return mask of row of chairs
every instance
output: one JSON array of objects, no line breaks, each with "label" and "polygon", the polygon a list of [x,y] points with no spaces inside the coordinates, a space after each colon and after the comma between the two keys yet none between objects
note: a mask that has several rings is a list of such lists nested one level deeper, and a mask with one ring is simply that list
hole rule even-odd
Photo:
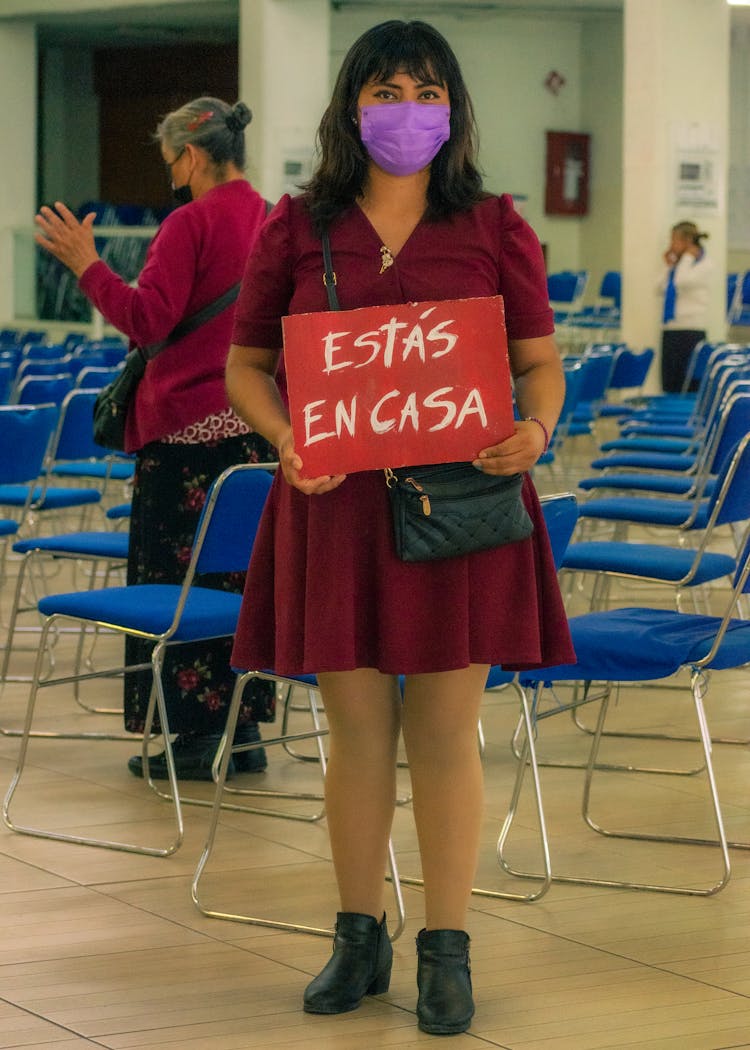
[{"label": "row of chairs", "polygon": [[[476,893],[536,901],[556,879],[697,895],[712,895],[725,885],[730,873],[729,847],[740,844],[727,842],[713,770],[713,754],[703,706],[708,670],[739,666],[750,660],[750,623],[735,616],[742,593],[747,593],[750,561],[750,539],[743,537],[736,556],[724,556],[722,576],[734,574],[730,600],[723,616],[638,607],[627,610],[600,607],[573,619],[571,625],[578,658],[577,666],[515,675],[493,667],[487,686],[491,688],[512,686],[518,693],[521,712],[518,733],[518,778],[498,843],[500,865],[513,874],[536,879],[539,885],[529,894],[513,894],[477,887]],[[587,704],[594,694],[604,697],[587,767],[586,792],[599,769],[598,750],[604,731],[609,690],[593,690],[592,683],[655,681],[672,675],[681,669],[688,669],[715,827],[714,838],[679,840],[714,845],[722,860],[719,875],[709,886],[677,886],[603,879],[557,872],[552,865],[535,737],[541,722],[560,710]],[[152,664],[155,686],[150,707],[167,727],[159,676],[164,647],[213,632],[231,633],[239,604],[237,596],[204,593],[206,588],[193,589],[194,577],[168,594],[157,587],[147,596],[133,588],[108,588],[42,598],[39,605],[49,635],[59,620],[77,620],[99,628],[105,625],[151,638],[156,642]],[[261,504],[269,480],[259,468],[234,468],[215,483],[198,531],[190,570],[196,573],[245,567],[249,551],[248,508]],[[720,468],[712,490],[714,501],[709,512],[702,511],[707,533],[730,521],[739,527],[749,519],[750,430],[746,432]],[[216,763],[216,785],[209,834],[193,884],[193,898],[206,914],[272,925],[278,922],[205,906],[199,886],[210,856],[225,800],[225,779],[233,747],[229,746],[243,685],[249,676],[273,676],[273,671],[241,670],[222,749]],[[539,872],[518,871],[507,859],[508,841],[515,820],[527,765],[532,774],[543,864]],[[139,844],[73,838],[15,822],[11,814],[13,798],[21,782],[29,740],[33,735],[34,704],[39,690],[56,683],[43,673],[44,662],[37,664],[17,772],[6,798],[4,813],[7,824],[18,831],[115,848],[150,852]],[[575,499],[567,494],[544,504],[557,561],[563,572],[579,571],[571,561],[577,545],[569,542],[578,512]],[[175,813],[175,834],[166,846],[154,848],[160,854],[177,850],[182,836],[181,801],[172,763],[169,790]],[[549,683],[578,682],[570,704],[543,706]],[[742,430],[738,390],[725,388],[722,417]],[[315,690],[314,678],[283,679],[283,685]],[[292,736],[284,732],[263,745],[288,743]],[[713,378],[718,359],[707,368],[705,386]],[[317,738],[325,732],[315,724],[308,735]],[[313,698],[309,701],[313,720],[317,709]],[[726,422],[721,436],[729,444]],[[392,871],[394,887],[400,880]]]},{"label": "row of chairs", "polygon": [[85,343],[80,345],[52,344],[37,342],[10,345],[5,348],[0,343],[0,404],[36,404],[51,401],[59,404],[67,392],[77,387],[100,388],[112,380],[122,367],[127,349],[122,341],[115,343]]},{"label": "row of chairs", "polygon": [[[716,825],[716,844],[722,856],[722,874],[710,887],[639,884],[639,888],[702,895],[717,892],[729,877],[728,847],[713,777],[711,747],[703,709],[706,669],[738,665],[750,659],[750,624],[733,617],[739,596],[747,590],[749,557],[747,538],[736,563],[736,578],[727,615],[720,617],[646,609],[593,611],[571,621],[579,663],[573,668],[559,668],[517,676],[493,667],[487,686],[514,685],[521,701],[523,743],[517,783],[499,842],[501,862],[511,872],[542,880],[539,888],[521,899],[538,899],[553,880],[593,881],[587,877],[556,874],[551,865],[535,746],[537,724],[551,713],[542,709],[541,692],[549,681],[613,681],[651,681],[688,666]],[[182,588],[152,588],[148,595],[124,587],[42,598],[39,609],[51,622],[65,617],[154,638],[156,645],[153,661],[155,688],[150,709],[166,719],[158,676],[165,646],[216,632],[230,633],[239,603],[237,596],[193,592],[190,578]],[[198,532],[190,571],[224,571],[246,561],[248,536],[237,524],[247,521],[248,508],[262,503],[254,489],[269,482],[257,468],[242,467],[229,470],[214,486]],[[516,814],[527,758],[533,771],[544,867],[540,874],[515,871],[505,859],[507,840]],[[231,740],[243,684],[247,677],[271,672],[246,671],[240,676],[228,721],[223,752],[217,762],[217,786],[212,809],[211,828],[193,885],[193,898],[208,914],[275,925],[274,921],[204,907],[198,885],[209,858],[222,806],[224,782],[232,749],[226,743]],[[84,839],[15,824],[9,812],[21,779],[33,720],[34,701],[39,690],[56,683],[43,677],[37,664],[18,768],[6,800],[4,814],[10,827],[27,833],[136,851],[152,851],[137,844]],[[549,501],[548,520],[559,564],[565,565],[565,552],[575,519],[575,499],[567,496]],[[156,852],[174,852],[182,838],[182,822],[179,793],[172,764],[170,790],[176,814],[175,838]],[[598,769],[596,756],[603,730],[605,703],[588,768],[588,780]],[[734,459],[734,473],[747,471],[747,436]],[[314,679],[284,679],[284,684],[315,688]],[[476,892],[517,899],[518,895],[476,888]],[[632,624],[644,625],[633,650]],[[590,700],[590,687],[572,706]],[[604,879],[604,885],[636,885]],[[310,734],[317,737],[324,731],[315,726]],[[264,743],[284,743],[284,735]],[[565,511],[556,518],[551,508]]]}]

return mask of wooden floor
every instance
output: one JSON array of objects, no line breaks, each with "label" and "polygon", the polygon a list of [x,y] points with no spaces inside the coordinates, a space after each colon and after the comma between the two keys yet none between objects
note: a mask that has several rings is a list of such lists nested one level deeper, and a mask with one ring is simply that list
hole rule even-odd
[{"label": "wooden floor", "polygon": [[[392,988],[352,1013],[330,1019],[301,1012],[302,989],[330,955],[329,939],[202,917],[190,900],[190,883],[207,826],[207,810],[190,806],[186,813],[186,843],[166,860],[58,843],[0,830],[0,1046],[68,1050],[90,1047],[195,1050],[367,1050],[421,1047],[436,1039],[416,1030],[415,937],[424,916],[421,890],[406,886],[407,929],[396,943]],[[717,896],[702,898],[556,884],[534,904],[473,896],[469,920],[477,1010],[470,1032],[451,1039],[450,1047],[522,1050],[717,1050],[750,1046],[750,853],[733,849],[731,881]],[[204,887],[210,905],[328,927],[337,907],[324,822],[310,824],[226,812]],[[126,770],[133,742],[36,741],[32,742],[31,766],[14,815],[51,827],[164,839],[169,834],[168,807]],[[606,839],[587,828],[580,817],[581,773],[545,767],[542,783],[557,870],[686,884],[712,884],[721,870],[716,849]],[[592,802],[597,819],[616,827],[712,835],[703,776],[600,773]],[[484,707],[486,804],[478,887],[528,893],[529,883],[502,872],[496,861],[495,845],[517,765],[509,747],[519,705],[508,690],[487,696]],[[622,691],[613,719],[619,726],[693,731],[692,706],[687,689]],[[750,839],[748,800],[750,761],[746,746],[715,745],[717,777],[730,837]],[[750,734],[748,673],[715,675],[707,703],[712,733]],[[696,745],[610,740],[605,754],[613,760],[689,766],[698,760]],[[255,785],[319,790],[319,769],[273,749],[267,774],[240,778]],[[582,760],[589,740],[566,714],[542,722],[538,739],[541,755]],[[75,713],[72,698],[63,689],[50,691],[40,716],[44,726],[119,726],[117,717]],[[539,860],[533,806],[526,796],[508,852],[513,865],[537,865]],[[407,804],[396,813],[394,838],[401,874],[419,875],[411,810]],[[11,683],[2,699],[2,725],[18,726],[28,689]],[[0,737],[0,778],[4,789],[14,770],[17,739]],[[568,476],[539,472],[538,487],[553,492],[567,486]],[[644,604],[669,598],[630,588],[622,604]],[[591,450],[582,444],[569,464],[570,476],[581,473]],[[117,703],[116,684],[109,695],[98,698]]]}]

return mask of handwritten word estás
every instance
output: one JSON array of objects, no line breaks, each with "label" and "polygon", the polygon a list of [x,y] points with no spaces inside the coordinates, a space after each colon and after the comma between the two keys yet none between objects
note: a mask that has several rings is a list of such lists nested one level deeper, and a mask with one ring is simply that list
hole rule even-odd
[{"label": "handwritten word est\u00e1s", "polygon": [[329,332],[324,339],[324,372],[328,374],[346,368],[363,368],[374,363],[380,358],[383,367],[392,368],[394,360],[405,362],[414,354],[422,363],[443,357],[452,351],[458,340],[458,335],[447,330],[454,322],[449,319],[441,321],[425,330],[420,322],[427,320],[435,308],[431,307],[422,313],[417,324],[410,324],[393,317],[376,329],[357,335],[347,345],[345,341],[352,335],[352,331]]}]

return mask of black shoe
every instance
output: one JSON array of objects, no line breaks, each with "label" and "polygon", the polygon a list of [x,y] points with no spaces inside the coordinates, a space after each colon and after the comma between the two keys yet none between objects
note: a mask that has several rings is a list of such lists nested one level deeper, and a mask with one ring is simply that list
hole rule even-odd
[{"label": "black shoe", "polygon": [[[172,745],[177,779],[212,781],[212,766],[221,738],[221,733],[198,735],[178,735]],[[230,759],[227,774],[227,779],[237,772],[262,772],[267,766],[264,748],[257,748]],[[149,758],[149,770],[152,780],[168,780],[166,756],[163,752]],[[249,742],[260,739],[256,723],[249,723],[238,728],[234,738],[239,742]],[[139,754],[128,759],[128,768],[135,776],[143,777],[143,756]],[[241,731],[243,739],[237,739]]]},{"label": "black shoe", "polygon": [[469,937],[465,932],[456,930],[423,930],[417,936],[418,969],[417,980],[419,992],[417,1007],[418,1028],[426,1033],[439,1035],[457,1034],[468,1030],[474,1012],[469,957]]},{"label": "black shoe", "polygon": [[[237,753],[232,756],[232,762],[237,773],[252,773],[263,772],[267,767],[267,759],[265,749],[260,746],[243,752]],[[258,742],[261,738],[257,723],[252,721],[236,725],[234,737],[234,744],[246,744]]]},{"label": "black shoe", "polygon": [[356,913],[338,913],[334,937],[333,954],[323,970],[307,987],[304,994],[304,1012],[323,1014],[337,1014],[357,1009],[365,995],[385,994],[389,987],[393,954],[384,916],[379,924],[373,916]]}]

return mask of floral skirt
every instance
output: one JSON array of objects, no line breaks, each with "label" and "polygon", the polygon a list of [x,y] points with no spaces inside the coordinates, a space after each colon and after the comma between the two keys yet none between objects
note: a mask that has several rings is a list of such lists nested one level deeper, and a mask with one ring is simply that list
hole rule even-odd
[{"label": "floral skirt", "polygon": [[[129,585],[139,583],[182,583],[189,562],[194,534],[211,482],[227,467],[244,462],[273,462],[276,458],[275,450],[259,435],[251,433],[204,444],[175,444],[152,441],[137,454],[132,506],[127,581]],[[235,678],[230,666],[232,638],[175,646],[167,650],[163,671],[168,716],[172,732],[205,734],[223,731]],[[152,682],[151,670],[126,673],[124,689],[125,730],[142,733]],[[239,722],[274,720],[274,683],[251,681],[246,688]],[[130,638],[126,639],[126,664],[149,662],[153,643]],[[243,592],[245,572],[223,576],[204,576],[200,582],[239,593]]]}]

